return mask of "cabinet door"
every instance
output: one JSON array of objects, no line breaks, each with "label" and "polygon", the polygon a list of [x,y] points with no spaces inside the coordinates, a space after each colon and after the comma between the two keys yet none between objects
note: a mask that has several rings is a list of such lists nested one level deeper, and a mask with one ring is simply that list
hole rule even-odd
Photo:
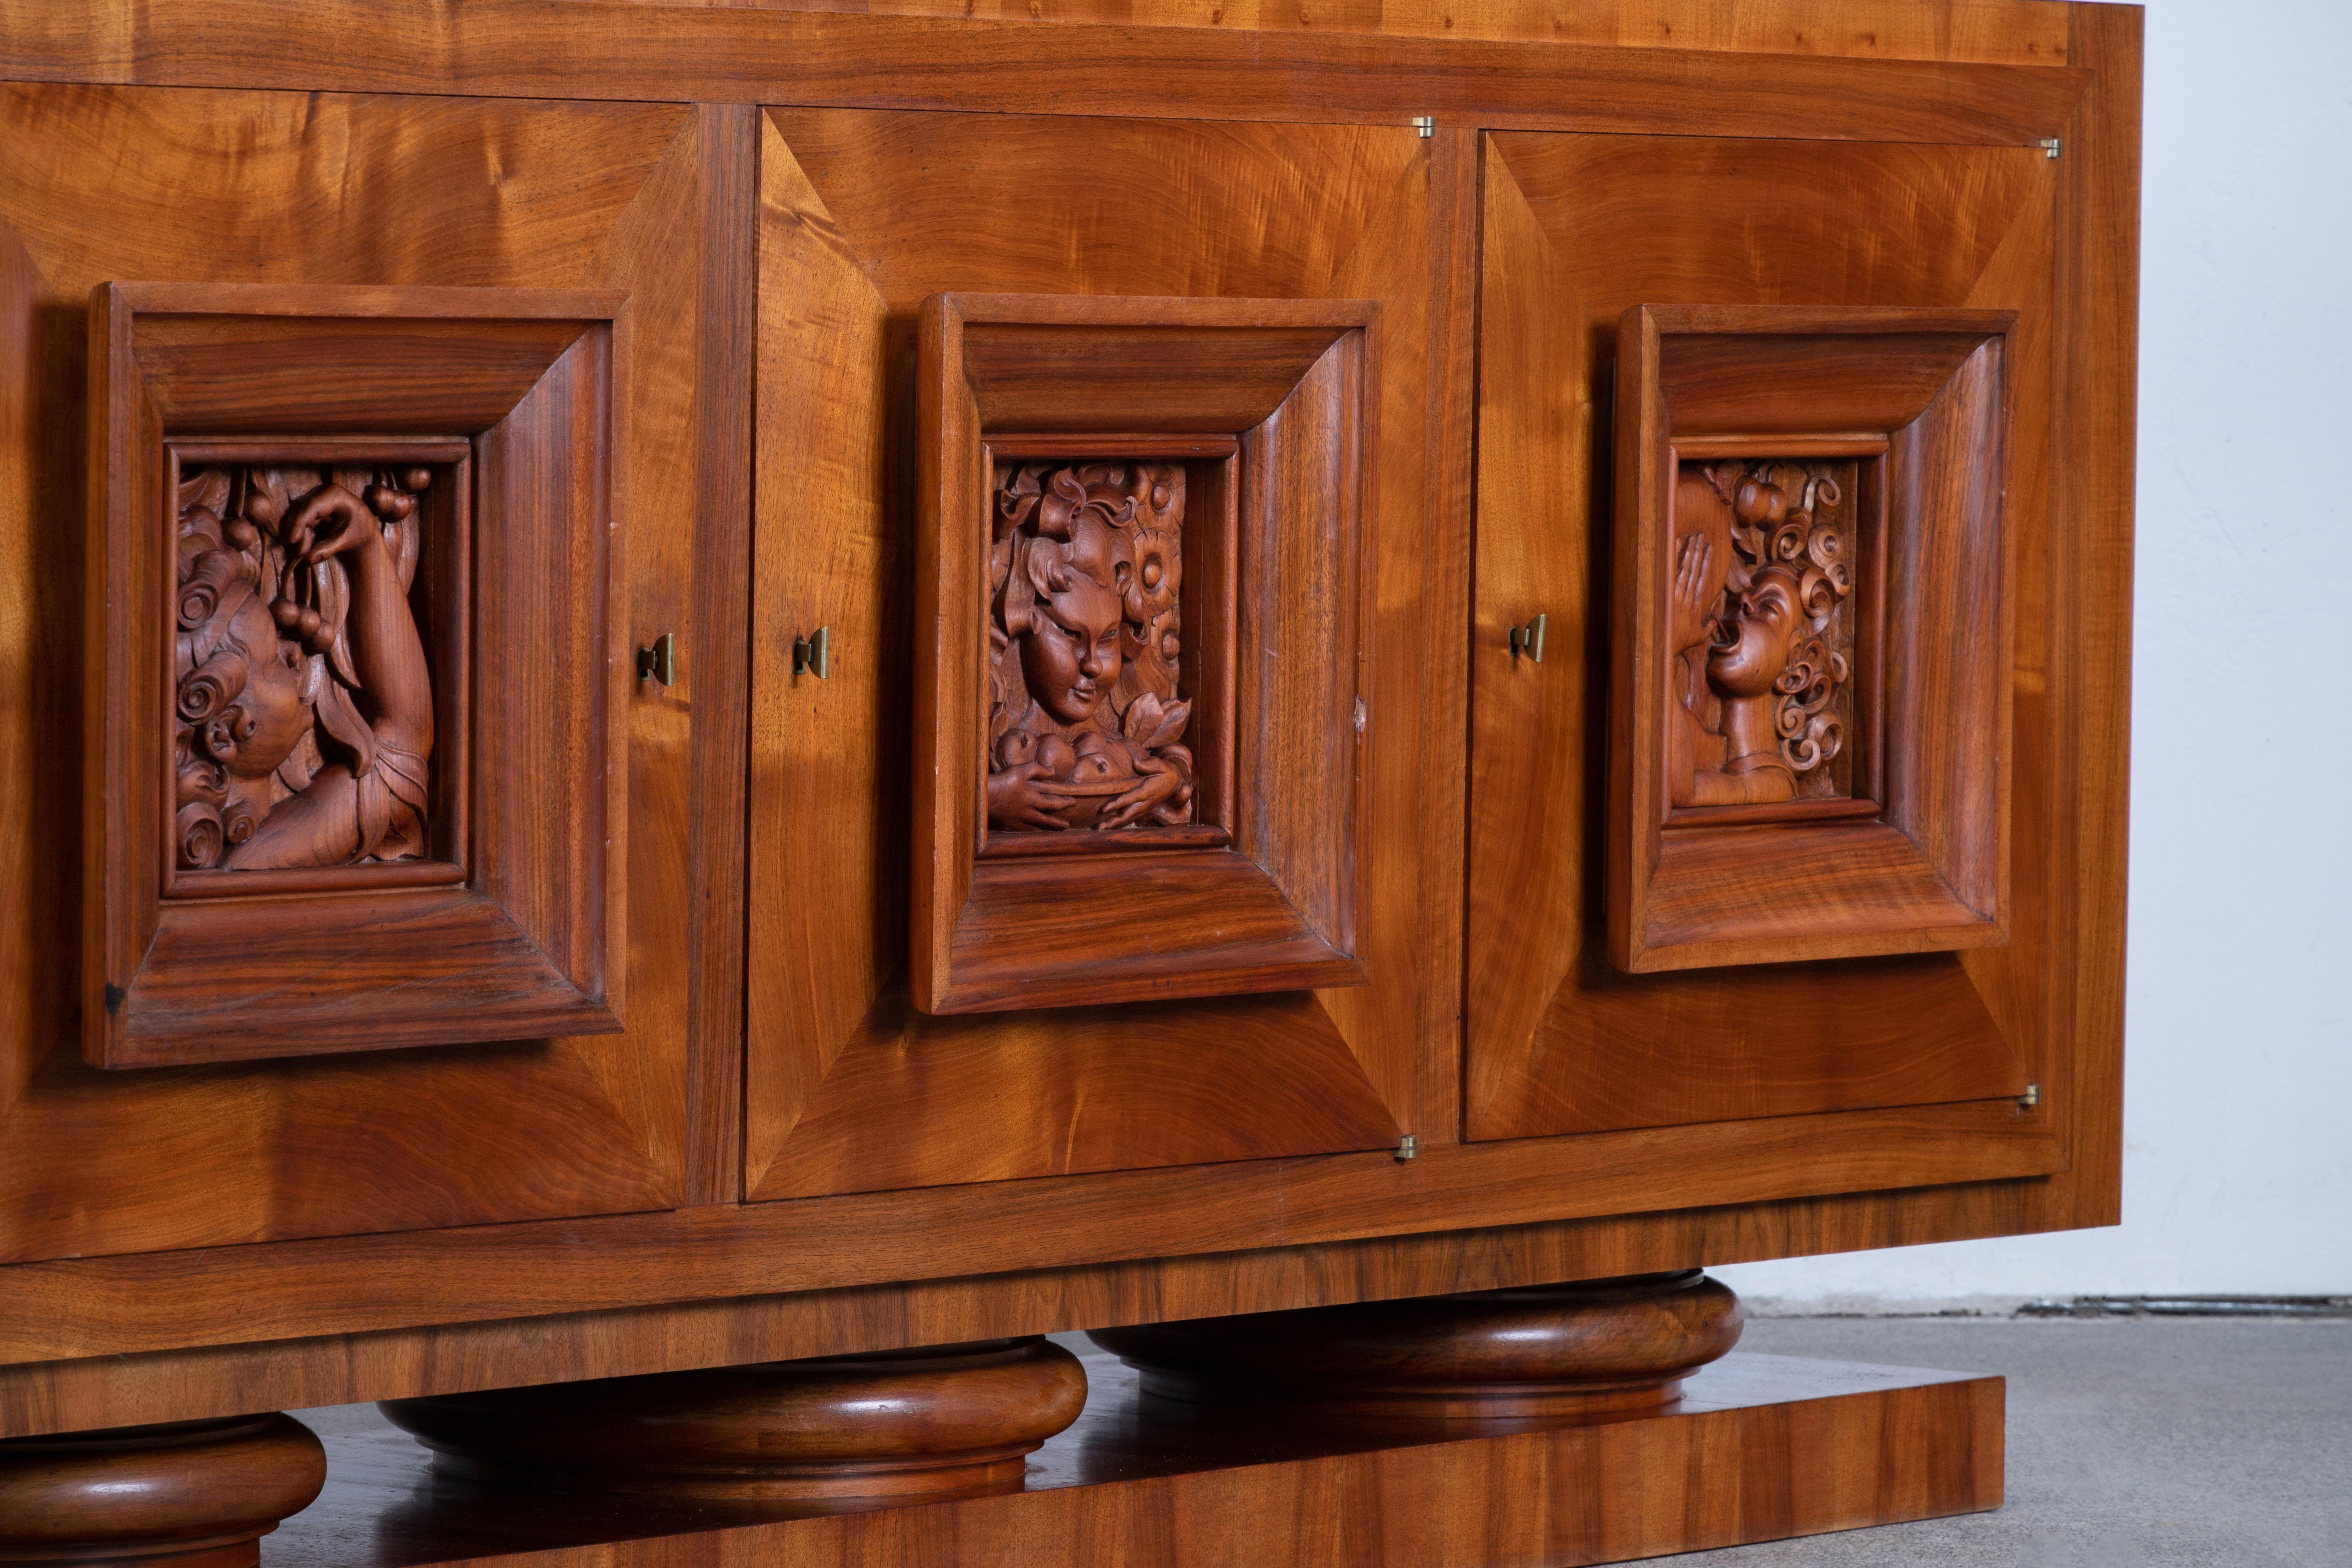
[{"label": "cabinet door", "polygon": [[[0,1258],[38,1258],[658,1208],[695,1192],[697,1064],[688,827],[698,647],[694,563],[733,530],[698,466],[710,387],[702,327],[712,173],[729,148],[713,116],[676,105],[587,105],[19,85],[0,95],[0,672],[6,810],[0,814]],[[341,536],[362,563],[379,526],[401,581],[373,610],[352,608],[375,567],[302,560],[304,544]],[[683,649],[674,684],[634,679],[630,650],[667,631]],[[87,1017],[79,1018],[70,953],[77,906],[99,939]],[[248,768],[265,679],[291,750]]]},{"label": "cabinet door", "polygon": [[[2044,1080],[2053,1004],[2053,929],[2068,894],[2049,848],[2054,772],[2043,679],[2053,580],[2049,513],[2054,163],[2041,149],[1508,133],[1489,137],[1485,169],[1465,1125],[1471,1138],[1492,1139],[2009,1099]],[[1736,644],[1774,594],[1817,598],[1794,611],[1825,673],[1807,696],[1799,649],[1784,639],[1749,699]],[[1690,635],[1668,628],[1678,558],[1688,569]],[[1538,663],[1510,635],[1542,616],[1549,657]],[[1948,494],[1935,485],[1963,461],[1979,465]],[[1667,722],[1687,726],[1676,762]]]},{"label": "cabinet door", "polygon": [[[1421,653],[1452,513],[1433,451],[1431,144],[1409,129],[772,110],[762,146],[747,1187],[765,1199],[1383,1147],[1452,1112],[1450,889],[1430,870],[1446,841],[1444,730],[1423,725],[1435,661]],[[1003,506],[1005,549],[1077,549],[1097,523],[1038,542],[1037,504],[1067,479],[1073,505],[1111,520],[1184,500],[1185,606],[1162,720],[1120,729],[1137,766],[1171,738],[1190,746],[1195,795],[1156,820],[1155,853],[1093,853],[1084,878],[1050,855],[990,861],[1009,838],[1024,857],[1056,835],[987,829],[975,771],[1013,762],[984,744],[988,507]],[[1229,966],[1230,993],[1192,963],[1152,1000],[1153,921],[1181,920],[1191,941],[1220,906],[1279,938],[1312,925],[1277,961]],[[940,954],[919,1009],[909,994],[909,887],[917,868]],[[1318,794],[1253,795],[1265,752],[1289,748]],[[947,434],[918,406],[918,365],[954,367]],[[957,917],[991,897],[992,952],[950,947]],[[1238,508],[1232,573],[1199,525],[1232,495]],[[1305,500],[1255,534],[1253,507],[1284,484]],[[1229,785],[1213,784],[1212,733],[1239,736]],[[1051,751],[1050,729],[998,742]],[[923,770],[926,826],[913,823],[917,768]],[[1163,718],[1180,698],[1201,734]],[[917,707],[940,721],[916,747]],[[1279,419],[1288,444],[1252,440]]]}]

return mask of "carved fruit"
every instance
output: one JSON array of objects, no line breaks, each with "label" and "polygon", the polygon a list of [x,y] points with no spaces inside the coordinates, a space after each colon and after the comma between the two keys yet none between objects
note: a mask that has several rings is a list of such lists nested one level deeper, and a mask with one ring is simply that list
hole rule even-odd
[{"label": "carved fruit", "polygon": [[280,597],[272,603],[271,611],[273,618],[281,630],[289,632],[296,631],[303,612],[302,607],[290,598]]},{"label": "carved fruit", "polygon": [[388,521],[405,521],[414,511],[415,503],[413,496],[402,490],[380,484],[369,486],[365,494],[366,503],[379,517]]},{"label": "carved fruit", "polygon": [[260,536],[259,531],[249,521],[240,518],[230,521],[226,528],[228,541],[240,550],[249,550],[258,543]]},{"label": "carved fruit", "polygon": [[1787,513],[1786,497],[1777,486],[1751,478],[1742,481],[1735,494],[1735,510],[1743,522],[1778,526]]},{"label": "carved fruit", "polygon": [[323,623],[318,610],[302,608],[298,611],[297,625],[299,634],[306,642],[317,637]]},{"label": "carved fruit", "polygon": [[432,479],[431,470],[422,468],[410,468],[400,475],[400,486],[410,491],[420,491],[428,488]]}]

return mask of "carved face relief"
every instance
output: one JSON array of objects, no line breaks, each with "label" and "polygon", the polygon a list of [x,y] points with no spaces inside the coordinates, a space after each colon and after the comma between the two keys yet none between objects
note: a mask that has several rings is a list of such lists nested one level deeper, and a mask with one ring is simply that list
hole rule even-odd
[{"label": "carved face relief", "polygon": [[1192,706],[1178,690],[1185,471],[1175,464],[1008,462],[997,466],[992,532],[990,702],[987,812],[992,832],[1101,831],[1191,823],[1194,815],[1193,756],[1183,742]]},{"label": "carved face relief", "polygon": [[1671,803],[1675,806],[1755,805],[1849,795],[1850,768],[1830,766],[1841,752],[1853,712],[1851,673],[1855,632],[1846,610],[1854,580],[1846,554],[1854,469],[1847,463],[1843,486],[1828,465],[1769,461],[1684,462],[1677,476],[1668,620],[1674,662],[1668,733]]},{"label": "carved face relief", "polygon": [[434,742],[433,684],[410,595],[423,542],[419,497],[434,480],[431,468],[344,469],[228,464],[184,470],[177,500],[174,860],[180,870],[285,869],[418,858],[427,850],[428,761]]}]

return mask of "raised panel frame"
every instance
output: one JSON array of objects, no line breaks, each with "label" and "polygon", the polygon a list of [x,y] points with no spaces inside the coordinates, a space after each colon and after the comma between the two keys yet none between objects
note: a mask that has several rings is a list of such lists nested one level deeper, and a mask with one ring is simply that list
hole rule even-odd
[{"label": "raised panel frame", "polygon": [[[1962,949],[2006,942],[2012,598],[2002,512],[2008,407],[2004,364],[2014,310],[1633,306],[1621,318],[1616,345],[1617,472],[1612,618],[1607,937],[1612,962],[1627,973]],[[1686,458],[1883,449],[1876,490],[1885,510],[1863,590],[1876,610],[1872,745],[1883,759],[1876,800],[1836,819],[1766,822],[1755,807],[1675,808],[1672,798],[1667,620],[1675,569],[1677,474]]]},{"label": "raised panel frame", "polygon": [[[924,301],[918,384],[918,624],[929,645],[917,662],[911,991],[924,1012],[945,1013],[1171,999],[1360,984],[1366,976],[1355,952],[1355,872],[1363,823],[1358,776],[1360,623],[1371,553],[1362,537],[1366,399],[1378,306],[1372,301],[948,294]],[[1097,853],[983,858],[989,511],[995,437],[1040,451],[1056,432],[1074,437],[1073,455],[1120,447],[1120,433],[1231,439],[1239,452],[1233,646],[1232,841],[1131,851],[1107,841]]]},{"label": "raised panel frame", "polygon": [[[91,296],[90,485],[88,758],[83,1051],[93,1066],[121,1068],[621,1031],[625,941],[625,572],[613,498],[627,342],[625,293],[614,290],[106,283]],[[466,746],[453,760],[466,803],[464,859],[404,878],[396,867],[332,867],[269,874],[274,889],[208,896],[154,850],[168,844],[173,496],[178,449],[352,453],[373,441],[390,453],[419,441],[466,451],[472,511]]]}]

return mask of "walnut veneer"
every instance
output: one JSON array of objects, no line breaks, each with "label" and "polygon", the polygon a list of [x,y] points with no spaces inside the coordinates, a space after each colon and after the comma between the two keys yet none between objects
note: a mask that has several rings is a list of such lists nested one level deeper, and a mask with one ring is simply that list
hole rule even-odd
[{"label": "walnut veneer", "polygon": [[[1420,0],[1293,13],[1160,0],[1048,7],[301,0],[0,1],[0,1440],[393,1400],[487,1475],[598,1471],[492,1418],[549,1400],[643,1459],[614,1379],[705,1378],[687,1405],[761,1398],[734,1368],[1097,1330],[1208,1410],[1253,1380],[1304,1410],[1497,1398],[1316,1360],[1302,1309],[1466,1366],[1497,1300],[1543,1313],[1561,1348],[1611,1300],[1657,1331],[1614,1427],[1275,1457],[1300,1486],[1498,1484],[1688,1435],[1664,1390],[1732,1330],[1706,1264],[2112,1223],[2118,1174],[2140,37],[2137,8],[2053,0],[1778,0],[1701,18],[1662,0],[1446,15]],[[1980,1466],[1858,1509],[1775,1481],[1792,1528],[1984,1503]],[[1100,1554],[1145,1536],[1005,1497],[939,1514]],[[1987,1405],[1914,1389],[1869,1415],[1984,1436]],[[1003,1480],[1045,1415],[940,1447]],[[1240,1506],[1255,1481],[1168,1477],[1151,1507]],[[1868,1421],[1845,1405],[1788,1454],[1850,1454]],[[1768,1445],[1789,1396],[1709,1426]],[[1594,1389],[1552,1387],[1544,1420],[1592,1416]],[[1751,1519],[1660,1546],[1758,1537]]]}]

